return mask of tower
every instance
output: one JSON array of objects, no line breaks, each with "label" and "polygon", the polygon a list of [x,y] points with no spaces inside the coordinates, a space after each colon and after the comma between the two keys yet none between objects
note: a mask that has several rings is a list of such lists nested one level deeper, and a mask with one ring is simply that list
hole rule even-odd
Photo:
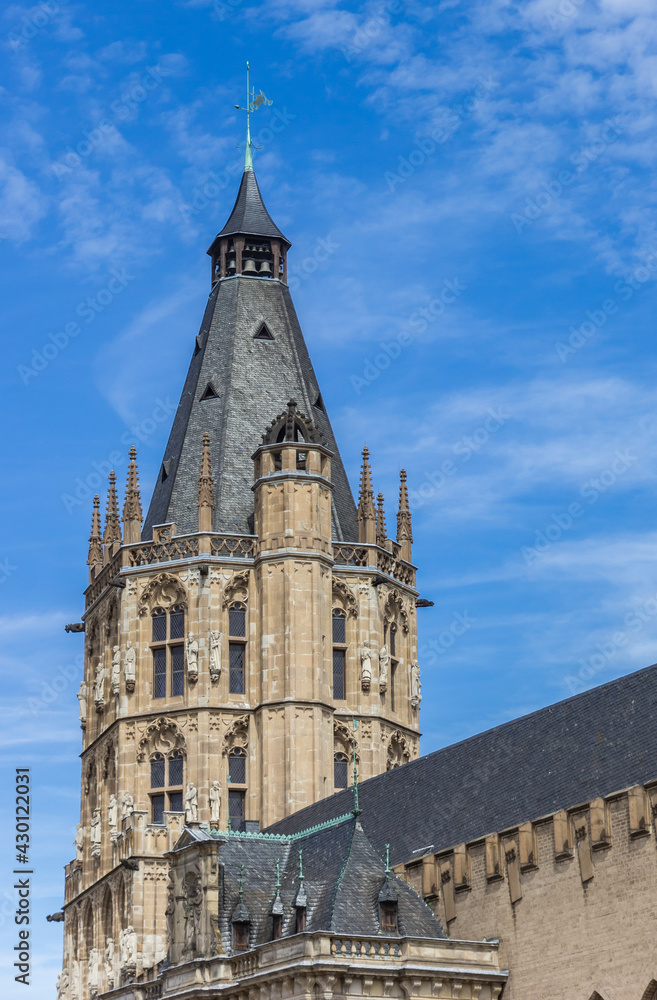
[{"label": "tower", "polygon": [[167,855],[186,826],[255,831],[350,784],[355,753],[361,777],[367,778],[419,756],[420,685],[417,658],[415,569],[411,562],[411,516],[402,472],[397,540],[386,538],[383,497],[375,510],[369,454],[365,448],[357,509],[285,279],[290,244],[271,219],[260,194],[247,143],[246,165],[233,211],[211,246],[210,294],[143,528],[136,451],[131,451],[121,529],[115,473],[110,474],[106,521],[102,534],[98,498],[94,502],[85,611],[85,672],[78,697],[83,735],[81,812],[74,860],[66,868],[64,967],[72,996],[81,999],[125,983],[150,980],[167,956]]}]

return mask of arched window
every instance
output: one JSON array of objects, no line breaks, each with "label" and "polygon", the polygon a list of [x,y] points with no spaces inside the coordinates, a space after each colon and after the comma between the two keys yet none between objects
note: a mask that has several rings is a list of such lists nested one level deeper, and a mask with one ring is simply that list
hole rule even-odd
[{"label": "arched window", "polygon": [[184,695],[184,651],[185,617],[184,609],[177,605],[171,607],[168,613],[162,608],[155,608],[152,613],[152,637],[151,646],[153,657],[153,698],[165,698],[168,694],[173,697]]},{"label": "arched window", "polygon": [[346,696],[346,615],[342,609],[334,609],[332,615],[333,666],[333,696],[335,700],[344,700]]},{"label": "arched window", "polygon": [[247,786],[246,764],[247,760],[245,747],[235,747],[230,752],[228,757],[229,805],[229,828],[235,830],[243,830],[245,822],[245,813]]},{"label": "arched window", "polygon": [[337,790],[346,788],[348,785],[348,758],[346,753],[340,751],[335,753],[334,758],[334,788]]},{"label": "arched window", "polygon": [[151,823],[164,823],[164,810],[175,812],[183,812],[184,759],[181,750],[174,750],[166,760],[162,753],[155,753],[150,757],[151,779]]},{"label": "arched window", "polygon": [[242,603],[236,602],[229,607],[229,693],[244,694],[245,690],[246,629],[246,606]]}]

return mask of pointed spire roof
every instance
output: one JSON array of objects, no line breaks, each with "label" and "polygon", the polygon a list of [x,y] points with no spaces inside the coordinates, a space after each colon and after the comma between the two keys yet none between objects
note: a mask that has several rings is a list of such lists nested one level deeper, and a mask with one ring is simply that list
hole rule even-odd
[{"label": "pointed spire roof", "polygon": [[270,237],[282,239],[289,246],[289,242],[272,220],[264,204],[255,173],[252,169],[245,169],[242,178],[238,194],[230,217],[218,236],[240,235]]},{"label": "pointed spire roof", "polygon": [[369,462],[369,449],[365,446],[362,452],[362,459],[358,513],[358,520],[375,520],[376,516],[374,504],[374,495],[371,472],[371,468]]},{"label": "pointed spire roof", "polygon": [[117,541],[121,541],[121,534],[119,516],[118,499],[116,489],[116,476],[113,470],[109,473],[109,486],[106,507],[105,528],[103,536],[103,541],[106,547]]},{"label": "pointed spire roof", "polygon": [[127,476],[125,499],[123,510],[123,522],[138,521],[140,525],[143,518],[138,477],[138,470],[136,460],[137,452],[134,444],[130,449],[129,455],[130,459]]},{"label": "pointed spire roof", "polygon": [[413,541],[412,535],[411,518],[406,482],[407,476],[406,470],[402,469],[400,473],[399,507],[397,517],[397,541]]},{"label": "pointed spire roof", "polygon": [[87,564],[91,567],[97,564],[102,563],[103,559],[101,529],[101,523],[99,509],[100,503],[99,496],[95,495],[93,501],[93,508],[91,530],[89,541],[89,547]]},{"label": "pointed spire roof", "polygon": [[384,497],[382,493],[379,493],[377,499],[376,532],[376,541],[379,546],[384,546],[387,538],[387,531],[385,518],[384,501]]}]

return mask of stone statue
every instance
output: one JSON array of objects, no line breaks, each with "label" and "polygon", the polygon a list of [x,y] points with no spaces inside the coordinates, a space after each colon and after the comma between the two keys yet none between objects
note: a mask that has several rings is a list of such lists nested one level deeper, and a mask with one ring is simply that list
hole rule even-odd
[{"label": "stone statue", "polygon": [[362,689],[369,692],[372,678],[372,654],[370,642],[366,640],[363,645],[361,653],[361,677]]},{"label": "stone statue", "polygon": [[94,698],[97,711],[100,712],[104,711],[105,702],[104,693],[105,671],[101,661],[99,659],[96,669],[94,688]]},{"label": "stone statue", "polygon": [[80,1000],[81,988],[81,971],[79,961],[75,958],[71,964],[70,992],[71,1000]]},{"label": "stone statue", "polygon": [[112,988],[114,985],[114,944],[111,937],[106,937],[106,947],[104,955],[104,967],[109,987]]},{"label": "stone statue", "polygon": [[86,729],[87,713],[87,694],[88,694],[86,681],[82,680],[77,696],[79,703],[79,715],[81,727]]},{"label": "stone statue", "polygon": [[128,791],[124,791],[122,797],[122,817],[127,818],[131,816],[134,811],[134,798]]},{"label": "stone statue", "polygon": [[380,649],[379,660],[379,689],[381,693],[387,691],[389,668],[391,657],[387,645],[385,645]]},{"label": "stone statue", "polygon": [[78,823],[77,825],[74,843],[76,850],[76,861],[83,861],[84,831],[82,824]]},{"label": "stone statue", "polygon": [[102,836],[101,825],[101,811],[99,807],[94,810],[90,826],[90,836],[92,848],[92,855],[99,858],[101,851],[101,840]]},{"label": "stone statue", "polygon": [[189,823],[198,821],[198,794],[195,785],[191,782],[189,782],[186,787],[185,802],[185,821]]},{"label": "stone statue", "polygon": [[410,671],[410,686],[411,704],[413,708],[418,708],[422,699],[421,694],[420,669],[418,661],[411,662]]},{"label": "stone statue", "polygon": [[184,952],[188,955],[196,954],[200,914],[200,910],[202,901],[202,893],[198,877],[194,877],[186,886],[185,918],[184,933]]},{"label": "stone statue", "polygon": [[187,670],[189,682],[195,682],[198,678],[198,644],[193,632],[189,632],[186,642]]},{"label": "stone statue", "polygon": [[121,958],[121,963],[124,968],[136,965],[137,936],[132,925],[129,925],[126,929],[121,932],[120,942]]},{"label": "stone statue", "polygon": [[112,793],[109,798],[108,811],[108,823],[111,834],[115,834],[117,832],[118,824],[118,804],[116,796]]},{"label": "stone statue", "polygon": [[222,796],[220,781],[214,780],[209,791],[209,797],[211,816],[211,823],[216,826],[220,821],[220,811]]},{"label": "stone statue", "polygon": [[114,644],[113,648],[112,663],[110,680],[111,690],[114,695],[118,695],[120,691],[120,675],[121,671],[120,662],[120,647]]},{"label": "stone statue", "polygon": [[124,669],[124,673],[126,688],[127,692],[133,692],[135,688],[136,674],[136,654],[131,641],[128,641],[125,656]]},{"label": "stone statue", "polygon": [[90,949],[88,964],[88,984],[91,994],[93,995],[98,992],[100,967],[100,957],[98,949],[94,947]]},{"label": "stone statue", "polygon": [[221,672],[222,650],[222,633],[217,630],[210,631],[210,658],[209,669],[212,683],[219,680]]},{"label": "stone statue", "polygon": [[173,889],[169,887],[167,906],[165,910],[165,914],[167,922],[168,944],[168,950],[169,960],[171,960],[171,954],[174,941],[175,927],[175,901]]},{"label": "stone statue", "polygon": [[57,989],[57,1000],[69,1000],[69,976],[67,970],[64,969],[58,976],[56,985]]}]

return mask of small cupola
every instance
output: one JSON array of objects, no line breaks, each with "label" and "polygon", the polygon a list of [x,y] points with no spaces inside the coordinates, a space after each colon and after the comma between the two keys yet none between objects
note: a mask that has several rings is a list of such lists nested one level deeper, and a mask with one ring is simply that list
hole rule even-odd
[{"label": "small cupola", "polygon": [[284,908],[280,892],[281,888],[280,875],[280,861],[276,858],[276,879],[275,894],[270,911],[270,915],[272,919],[272,940],[280,939],[283,935],[283,930]]},{"label": "small cupola", "polygon": [[386,844],[386,865],[384,881],[378,896],[379,914],[380,925],[382,933],[391,934],[398,934],[398,894],[391,882],[391,877],[392,873],[390,868],[389,851],[389,844]]},{"label": "small cupola", "polygon": [[240,877],[239,899],[231,918],[233,945],[233,952],[239,952],[248,950],[250,938],[251,920],[249,912],[244,902],[243,893],[243,870],[244,866],[242,866]]}]

